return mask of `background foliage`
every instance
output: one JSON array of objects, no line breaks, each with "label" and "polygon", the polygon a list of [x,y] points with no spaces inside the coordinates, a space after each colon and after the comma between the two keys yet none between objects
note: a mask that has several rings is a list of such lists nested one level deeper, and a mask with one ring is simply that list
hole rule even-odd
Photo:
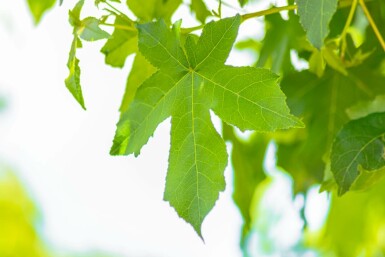
[{"label": "background foliage", "polygon": [[[220,191],[224,190],[223,171],[227,163],[223,138],[232,144],[231,158],[234,171],[234,199],[245,221],[242,231],[241,244],[247,256],[250,237],[259,217],[253,211],[265,182],[269,179],[263,164],[267,147],[271,141],[277,146],[277,164],[292,176],[294,183],[294,194],[306,195],[311,187],[321,184],[321,190],[329,191],[331,196],[330,212],[325,227],[317,232],[308,231],[304,214],[304,234],[301,249],[314,248],[323,256],[383,256],[382,181],[384,166],[384,129],[383,98],[385,82],[385,25],[385,2],[380,0],[326,0],[288,1],[287,6],[273,6],[267,10],[253,10],[231,17],[221,17],[221,0],[216,10],[209,10],[204,1],[192,1],[188,3],[192,13],[201,24],[194,27],[184,27],[180,20],[172,24],[172,15],[183,2],[175,0],[143,1],[128,0],[126,4],[119,1],[95,1],[100,10],[100,16],[83,18],[81,11],[84,1],[79,1],[69,13],[69,21],[73,28],[74,37],[68,61],[69,76],[65,81],[66,86],[81,106],[86,109],[80,82],[81,73],[76,51],[86,41],[107,40],[101,51],[105,56],[106,64],[122,68],[128,55],[136,54],[127,82],[127,87],[120,109],[121,115],[110,154],[138,154],[160,122],[171,115],[172,121],[169,167],[164,198],[201,235],[201,225],[206,215],[213,207]],[[265,35],[262,40],[253,39],[236,42],[237,29],[245,20],[264,16]],[[254,67],[231,67],[225,62],[234,42],[238,48],[254,51],[257,57]],[[44,12],[55,4],[50,1],[31,1],[29,5],[37,23]],[[223,120],[223,132],[221,138],[211,123],[209,109]],[[239,130],[255,130],[248,140],[241,139]],[[308,64],[306,69],[299,70],[295,57]],[[239,5],[247,9],[247,1],[239,1]],[[290,11],[284,17],[279,14],[283,11]],[[108,27],[113,27],[113,33],[106,32]]]}]

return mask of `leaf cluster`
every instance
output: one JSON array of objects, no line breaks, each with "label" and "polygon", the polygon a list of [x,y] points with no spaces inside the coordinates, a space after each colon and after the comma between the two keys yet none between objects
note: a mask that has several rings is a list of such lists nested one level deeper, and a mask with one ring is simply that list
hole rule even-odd
[{"label": "leaf cluster", "polygon": [[[277,146],[277,164],[293,176],[295,193],[306,193],[310,187],[322,183],[322,189],[342,195],[349,191],[371,190],[383,178],[385,163],[384,155],[385,115],[384,101],[385,87],[385,2],[380,0],[288,0],[288,6],[273,6],[267,10],[238,14],[225,18],[221,18],[221,9],[225,2],[219,1],[218,10],[210,10],[204,0],[189,1],[190,10],[201,25],[183,29],[181,21],[171,22],[174,13],[182,4],[182,0],[129,0],[125,3],[115,0],[95,0],[101,12],[100,17],[81,18],[81,11],[84,0],[81,0],[69,13],[74,37],[68,61],[69,75],[65,82],[67,87],[81,106],[85,108],[80,82],[80,68],[76,53],[84,41],[107,40],[101,51],[105,56],[106,64],[122,69],[128,55],[135,55],[120,108],[121,113],[111,151],[112,155],[139,154],[160,123],[171,116],[171,145],[164,197],[183,219],[190,223],[201,237],[201,223],[214,206],[220,192],[225,189],[224,171],[228,158],[224,140],[232,143],[231,159],[234,170],[234,199],[244,218],[242,242],[246,240],[254,221],[250,212],[257,188],[266,178],[263,163],[268,144],[273,140]],[[245,20],[264,16],[265,34],[263,39],[237,40],[238,29]],[[225,64],[235,42],[236,48],[254,51],[257,57],[252,67],[236,67]],[[222,136],[213,126],[211,118],[215,113],[223,122]],[[246,143],[237,136],[237,129],[255,131]],[[41,13],[30,5],[37,21],[41,18]],[[239,0],[240,7],[247,7],[248,1]],[[114,27],[111,34],[101,28]],[[289,11],[286,17],[281,16],[280,11]],[[305,68],[299,69],[299,61]],[[201,29],[199,36],[194,33]]]}]

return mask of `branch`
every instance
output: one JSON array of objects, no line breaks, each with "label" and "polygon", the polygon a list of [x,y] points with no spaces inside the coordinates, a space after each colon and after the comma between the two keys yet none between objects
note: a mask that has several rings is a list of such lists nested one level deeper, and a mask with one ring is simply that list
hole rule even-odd
[{"label": "branch", "polygon": [[358,2],[358,0],[353,0],[349,14],[348,18],[342,32],[340,36],[341,41],[342,39],[341,52],[341,57],[343,58],[345,53],[346,47],[346,35],[351,24],[352,23]]},{"label": "branch", "polygon": [[378,29],[378,28],[371,15],[368,9],[367,8],[364,0],[359,0],[359,2],[373,30],[377,38],[385,52],[385,42],[381,34]]},{"label": "branch", "polygon": [[287,5],[289,6],[275,7],[257,12],[249,13],[245,14],[241,16],[242,20],[242,22],[248,19],[253,18],[264,16],[281,12],[282,11],[286,11],[295,10],[297,9],[297,5]]}]

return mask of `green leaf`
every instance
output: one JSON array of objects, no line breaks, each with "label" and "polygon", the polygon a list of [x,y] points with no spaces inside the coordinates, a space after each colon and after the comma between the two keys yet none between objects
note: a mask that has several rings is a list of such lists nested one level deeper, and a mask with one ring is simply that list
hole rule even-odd
[{"label": "green leaf", "polygon": [[292,131],[289,139],[281,140],[278,147],[277,156],[278,165],[282,167],[286,170],[294,177],[295,185],[295,191],[306,191],[308,187],[314,183],[320,183],[323,177],[326,163],[330,153],[330,149],[335,136],[342,126],[350,120],[346,112],[347,109],[361,101],[365,101],[372,100],[376,94],[384,92],[385,88],[381,84],[380,80],[384,78],[373,73],[369,73],[365,72],[365,66],[359,66],[358,68],[352,69],[347,77],[334,70],[327,69],[323,77],[319,78],[307,71],[292,74],[283,78],[281,85],[282,89],[288,98],[288,105],[295,115],[303,117],[307,129]]},{"label": "green leaf", "polygon": [[207,8],[203,0],[192,0],[191,2],[190,9],[195,13],[196,17],[201,23],[205,23],[206,18],[209,16],[211,16],[211,13]]},{"label": "green leaf", "polygon": [[303,38],[305,34],[298,21],[298,17],[293,15],[289,15],[289,20],[284,20],[279,13],[266,16],[265,17],[266,34],[260,51],[257,66],[260,67],[271,68],[273,72],[279,73],[283,72],[284,73],[294,70],[291,60],[290,51],[297,48],[301,39]]},{"label": "green leaf", "polygon": [[239,3],[242,8],[248,1],[249,0],[238,0]]},{"label": "green leaf", "polygon": [[242,227],[241,246],[246,247],[247,237],[251,230],[254,221],[251,214],[253,211],[251,207],[254,198],[255,192],[262,181],[266,178],[264,166],[263,165],[267,147],[269,142],[269,138],[263,134],[259,133],[256,133],[251,136],[249,140],[240,140],[235,134],[233,130],[230,126],[224,123],[223,126],[223,135],[224,139],[230,141],[232,144],[232,148],[231,159],[234,172],[234,189],[233,198],[242,215],[244,222]]},{"label": "green leaf", "polygon": [[307,36],[309,40],[316,48],[320,49],[323,45],[324,40],[329,33],[329,24],[333,16],[337,9],[338,0],[296,0],[298,7],[298,14],[300,18],[300,22],[307,33]]},{"label": "green leaf", "polygon": [[80,0],[73,9],[69,11],[69,21],[73,28],[73,32],[74,36],[79,37],[84,40],[89,41],[93,41],[108,38],[111,36],[99,27],[100,21],[93,17],[88,17],[82,20],[80,18],[81,11],[84,4],[84,0]]},{"label": "green leaf", "polygon": [[364,256],[376,256],[384,250],[384,246],[383,236],[385,232],[384,223],[385,225],[385,180],[382,180],[370,189],[364,192],[351,192],[341,197],[337,197],[334,193],[332,196],[330,209],[325,227],[316,234],[316,243],[312,246],[318,249],[322,249],[322,256],[336,256],[341,257]]},{"label": "green leaf", "polygon": [[105,39],[110,37],[110,35],[99,27],[99,20],[93,17],[88,17],[84,19],[81,22],[80,26],[77,27],[77,33],[81,39],[88,41],[97,41],[95,40]]},{"label": "green leaf", "polygon": [[80,72],[79,61],[76,57],[76,49],[82,47],[81,40],[80,42],[79,38],[75,36],[73,40],[70,52],[68,61],[67,66],[70,72],[69,76],[66,78],[65,82],[66,86],[71,93],[84,110],[86,109],[85,106],[81,87],[80,82]]},{"label": "green leaf", "polygon": [[331,169],[334,175],[336,181],[339,187],[339,195],[346,193],[361,173],[375,173],[379,170],[383,169],[385,165],[384,152],[385,141],[384,137],[385,133],[385,113],[375,113],[366,117],[356,120],[351,121],[344,126],[337,136],[332,148],[331,157]]},{"label": "green leaf", "polygon": [[80,15],[82,8],[84,4],[84,0],[79,0],[73,9],[69,11],[69,22],[74,28],[74,32],[76,31],[75,28],[80,25]]},{"label": "green leaf", "polygon": [[129,105],[134,98],[136,92],[140,85],[142,85],[144,81],[148,79],[151,75],[155,73],[156,69],[138,52],[135,57],[130,73],[127,80],[125,93],[120,108],[120,112],[123,113],[127,110]]},{"label": "green leaf", "polygon": [[193,226],[197,233],[201,236],[201,225],[205,217],[215,204],[220,191],[224,190],[225,184],[223,173],[227,163],[227,157],[225,144],[212,125],[209,112],[212,108],[223,120],[242,129],[269,131],[303,125],[300,121],[290,114],[285,102],[285,97],[276,83],[277,76],[267,70],[248,67],[231,67],[224,64],[235,40],[241,20],[239,15],[210,23],[205,26],[197,44],[191,36],[186,39],[186,56],[179,43],[179,37],[175,31],[169,30],[163,21],[138,25],[139,37],[139,51],[159,70],[140,86],[133,100],[119,122],[111,154],[139,154],[142,147],[152,135],[159,123],[171,116],[171,145],[168,172],[164,197],[176,210],[178,214]]},{"label": "green leaf", "polygon": [[126,25],[130,23],[128,23],[128,18],[120,16],[116,16],[115,22],[115,26],[123,26],[128,27],[133,29],[131,30],[126,30],[116,27],[111,37],[107,41],[101,50],[101,52],[105,54],[105,62],[110,65],[114,67],[118,67],[123,68],[126,58],[131,54],[137,52],[137,32],[136,28]]},{"label": "green leaf", "polygon": [[52,8],[56,1],[57,0],[27,0],[29,7],[34,19],[35,24],[38,24],[40,21],[44,13],[48,10]]},{"label": "green leaf", "polygon": [[378,112],[385,112],[385,95],[379,95],[372,101],[360,102],[357,104],[347,109],[346,111],[350,119],[358,119],[366,116],[373,113]]},{"label": "green leaf", "polygon": [[73,32],[74,38],[72,43],[68,61],[67,66],[69,70],[69,75],[65,80],[65,84],[67,88],[84,110],[86,109],[85,106],[81,87],[80,82],[80,73],[81,73],[79,65],[79,61],[76,56],[77,48],[82,48],[82,43],[78,35],[77,31],[81,25],[80,16],[82,8],[84,4],[84,0],[79,0],[73,9],[69,11],[69,20],[70,24],[74,27]]},{"label": "green leaf", "polygon": [[127,4],[130,9],[141,21],[146,22],[152,21],[154,19],[163,19],[168,22],[171,20],[172,15],[180,5],[182,2],[182,0],[166,0],[168,1],[160,0],[145,0],[147,1],[139,0],[127,0]]}]

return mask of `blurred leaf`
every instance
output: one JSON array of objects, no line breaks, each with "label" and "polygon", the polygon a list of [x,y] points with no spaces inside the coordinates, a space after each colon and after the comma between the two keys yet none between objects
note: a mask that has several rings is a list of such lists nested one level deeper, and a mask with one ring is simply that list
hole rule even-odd
[{"label": "blurred leaf", "polygon": [[[369,180],[373,180],[372,176],[378,179],[383,176],[385,163],[384,155],[385,117],[385,113],[375,113],[362,118],[351,121],[344,126],[337,136],[333,144],[331,155],[331,169],[334,175],[339,188],[338,192],[340,196],[348,191],[359,175],[362,179]],[[372,184],[372,182],[360,181],[359,184]],[[379,175],[374,174],[379,173]]]},{"label": "blurred leaf", "polygon": [[191,0],[191,3],[190,8],[195,14],[197,19],[203,24],[204,24],[207,17],[211,15],[211,13],[207,8],[203,0]]},{"label": "blurred leaf", "polygon": [[57,0],[27,0],[29,7],[34,19],[36,25],[37,24],[41,21],[41,19],[42,17],[45,12],[52,8],[56,1]]},{"label": "blurred leaf", "polygon": [[331,206],[326,225],[319,236],[311,244],[322,252],[324,256],[331,256],[346,257],[359,256],[372,257],[383,256],[385,252],[385,242],[384,238],[385,230],[385,179],[381,181],[365,193],[359,192],[352,192],[341,197],[333,196],[331,202]]},{"label": "blurred leaf", "polygon": [[19,257],[23,256],[34,257],[47,257],[48,255],[40,239],[35,226],[38,221],[39,215],[34,205],[20,184],[20,183],[11,173],[0,168],[0,250],[0,255],[6,257]]},{"label": "blurred leaf", "polygon": [[346,111],[350,119],[357,119],[362,118],[370,114],[377,112],[385,112],[385,95],[377,95],[373,101],[363,101],[347,109]]},{"label": "blurred leaf", "polygon": [[254,222],[251,215],[252,209],[252,201],[258,186],[266,177],[263,165],[267,146],[269,142],[269,138],[266,135],[258,133],[253,134],[248,141],[243,141],[237,138],[232,127],[224,123],[223,124],[223,135],[225,140],[229,140],[232,144],[233,148],[232,147],[231,159],[234,172],[234,189],[233,198],[242,215],[244,221],[242,229],[241,246],[246,247],[246,238],[250,231]]},{"label": "blurred leaf", "polygon": [[69,11],[69,22],[74,28],[74,34],[76,30],[76,27],[80,26],[80,17],[81,11],[83,7],[84,3],[84,0],[79,0],[72,10]]},{"label": "blurred leaf", "polygon": [[258,67],[263,67],[270,68],[277,73],[285,73],[294,70],[291,60],[290,51],[298,47],[300,39],[304,37],[305,34],[298,21],[298,17],[294,15],[290,15],[288,20],[284,20],[279,13],[265,16],[265,27],[266,32],[265,37],[263,40],[257,64]]},{"label": "blurred leaf", "polygon": [[69,70],[69,74],[65,81],[66,86],[75,99],[81,106],[85,110],[85,106],[83,97],[82,90],[80,83],[80,73],[81,73],[79,65],[79,61],[76,56],[77,48],[82,48],[82,43],[77,32],[80,25],[81,27],[80,15],[82,8],[84,4],[84,0],[80,0],[73,9],[69,11],[69,21],[73,28],[73,33],[74,37],[72,43],[67,64]]},{"label": "blurred leaf", "polygon": [[333,16],[337,9],[338,0],[296,0],[298,7],[298,14],[300,18],[301,23],[307,34],[309,40],[315,47],[319,49],[323,46],[324,40],[329,33],[329,24]]},{"label": "blurred leaf", "polygon": [[321,51],[315,50],[312,54],[309,60],[309,71],[316,75],[320,78],[323,76],[326,66],[326,63]]},{"label": "blurred leaf", "polygon": [[81,39],[88,41],[92,41],[109,38],[111,36],[110,35],[99,27],[99,20],[93,17],[87,17],[81,21],[81,23],[77,28],[77,33]]},{"label": "blurred leaf", "polygon": [[321,51],[322,55],[327,64],[332,68],[337,71],[346,76],[348,75],[348,71],[346,69],[344,64],[341,59],[334,51],[331,47],[326,46],[321,49]]},{"label": "blurred leaf", "polygon": [[172,15],[180,5],[182,2],[182,0],[145,0],[147,1],[139,0],[127,0],[127,4],[131,11],[143,22],[147,22],[152,21],[155,17],[155,19],[159,19],[163,18],[166,22],[170,22]]},{"label": "blurred leaf", "polygon": [[282,89],[288,98],[288,104],[290,108],[295,115],[303,117],[306,125],[306,129],[296,131],[292,137],[292,141],[278,142],[279,145],[277,154],[278,164],[286,170],[293,176],[295,185],[295,191],[306,191],[308,187],[314,183],[318,183],[322,180],[331,145],[337,132],[349,119],[345,110],[359,102],[373,99],[376,94],[385,92],[385,89],[379,81],[384,81],[384,78],[378,74],[367,71],[363,65],[349,71],[349,76],[344,76],[333,70],[327,69],[323,77],[319,78],[306,71],[292,74],[284,77],[281,85]]},{"label": "blurred leaf", "polygon": [[70,52],[68,61],[67,66],[70,72],[68,77],[66,78],[65,82],[66,86],[71,93],[79,104],[80,104],[85,111],[85,106],[81,87],[80,82],[80,73],[81,73],[79,65],[79,61],[76,57],[76,49],[82,47],[82,45],[80,40],[76,35],[73,40]]},{"label": "blurred leaf", "polygon": [[0,96],[0,111],[2,111],[6,108],[7,104],[6,100],[4,100],[6,99]]},{"label": "blurred leaf", "polygon": [[248,38],[248,39],[237,41],[235,44],[236,49],[242,50],[246,50],[247,49],[252,50],[255,52],[259,53],[262,46],[262,44],[258,41],[252,38]]},{"label": "blurred leaf", "polygon": [[[107,41],[101,50],[101,52],[105,54],[105,62],[110,65],[114,67],[118,67],[123,68],[126,58],[131,54],[137,52],[137,29],[133,26],[127,26],[131,25],[128,18],[124,16],[116,16],[115,23],[114,23],[116,27],[111,37]],[[121,29],[119,26],[126,26],[133,29],[131,30]]]}]

